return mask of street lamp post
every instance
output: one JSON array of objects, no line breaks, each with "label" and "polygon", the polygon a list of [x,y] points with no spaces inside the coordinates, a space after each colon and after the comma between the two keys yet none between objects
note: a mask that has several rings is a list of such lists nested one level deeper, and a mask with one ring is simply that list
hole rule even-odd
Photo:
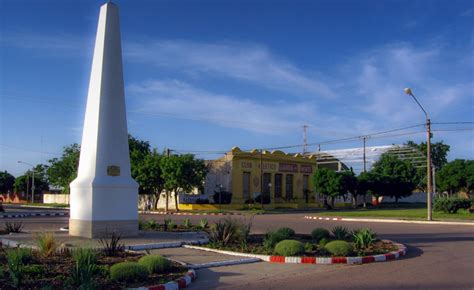
[{"label": "street lamp post", "polygon": [[17,162],[20,163],[25,164],[31,166],[32,166],[32,182],[31,191],[32,195],[31,200],[32,198],[32,203],[34,203],[34,194],[35,190],[34,173],[35,175],[34,165],[26,162],[20,161]]},{"label": "street lamp post", "polygon": [[427,138],[427,220],[430,221],[432,220],[432,178],[431,173],[432,175],[431,168],[431,124],[429,116],[425,110],[416,98],[410,88],[404,88],[404,92],[409,95],[412,96],[416,103],[417,103],[424,113],[426,118]]}]

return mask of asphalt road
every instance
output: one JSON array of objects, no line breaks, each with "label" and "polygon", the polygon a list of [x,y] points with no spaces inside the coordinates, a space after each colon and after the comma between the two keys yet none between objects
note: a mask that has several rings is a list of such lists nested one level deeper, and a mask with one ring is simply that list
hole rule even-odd
[{"label": "asphalt road", "polygon": [[[259,263],[203,269],[198,270],[198,278],[189,289],[474,289],[474,226],[402,224],[372,223],[305,220],[302,214],[256,215],[253,220],[252,232],[261,233],[283,226],[288,226],[301,233],[310,233],[313,228],[320,227],[331,228],[336,225],[342,225],[352,229],[364,227],[369,227],[378,233],[379,237],[403,243],[408,246],[408,255],[402,259],[393,261],[352,266],[348,265],[295,265],[289,264]],[[56,230],[60,227],[67,225],[68,219],[63,217],[52,217],[48,218],[35,218],[9,219],[23,222],[26,230]],[[172,216],[173,220],[178,223],[188,217],[196,224],[203,216]],[[164,215],[142,215],[142,218],[163,221]],[[206,217],[210,222],[223,217],[215,216]],[[7,220],[0,220],[1,225]],[[248,219],[237,216],[233,218]]]}]

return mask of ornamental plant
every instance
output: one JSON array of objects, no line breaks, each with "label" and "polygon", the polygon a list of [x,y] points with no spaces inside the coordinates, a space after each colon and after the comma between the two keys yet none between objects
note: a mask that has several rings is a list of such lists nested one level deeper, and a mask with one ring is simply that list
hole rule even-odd
[{"label": "ornamental plant", "polygon": [[312,235],[313,240],[315,240],[315,242],[319,243],[323,238],[328,239],[329,239],[330,235],[329,231],[327,229],[323,228],[315,228],[311,233],[311,237]]},{"label": "ornamental plant", "polygon": [[97,264],[97,256],[95,251],[91,249],[82,249],[80,248],[72,252],[72,256],[74,263],[74,267],[70,274],[70,286],[80,289],[89,289],[93,288],[94,276],[99,272],[99,268]]},{"label": "ornamental plant", "polygon": [[276,244],[279,243],[279,242],[289,238],[289,237],[285,235],[280,232],[276,232],[270,231],[271,232],[267,232],[265,237],[263,241],[263,247],[268,250],[273,250]]},{"label": "ornamental plant", "polygon": [[55,238],[53,233],[47,232],[49,233],[42,233],[38,234],[36,238],[38,249],[41,255],[45,257],[48,257],[53,255],[56,251],[58,247],[57,242],[56,244]]},{"label": "ornamental plant", "polygon": [[348,256],[353,250],[353,249],[352,245],[345,241],[341,240],[336,240],[330,242],[326,244],[324,248],[330,253],[335,256]]},{"label": "ornamental plant", "polygon": [[339,226],[337,226],[332,229],[332,233],[335,239],[338,240],[345,240],[349,238],[350,237],[349,230],[345,227]]},{"label": "ornamental plant", "polygon": [[296,233],[295,232],[294,230],[288,227],[281,227],[283,228],[279,228],[276,232],[280,234],[286,238],[294,237]]},{"label": "ornamental plant", "polygon": [[208,226],[208,222],[207,219],[203,219],[205,218],[201,219],[200,218],[199,224],[199,228],[201,228],[201,230],[205,230]]},{"label": "ornamental plant", "polygon": [[110,269],[110,278],[115,281],[126,282],[130,282],[139,281],[143,280],[147,278],[149,273],[146,267],[135,262],[123,262],[112,265]]},{"label": "ornamental plant", "polygon": [[137,261],[139,262],[137,263],[147,268],[149,274],[157,273],[156,274],[162,273],[167,270],[171,268],[171,262],[167,259],[160,255],[147,255],[142,257]]},{"label": "ornamental plant", "polygon": [[296,256],[304,253],[305,252],[305,248],[303,244],[299,241],[295,240],[284,240],[280,242],[275,246],[275,253],[282,256]]},{"label": "ornamental plant", "polygon": [[353,240],[355,248],[361,250],[366,249],[371,246],[375,242],[376,238],[376,234],[371,230],[366,228],[364,229],[360,229],[354,232],[353,236]]}]

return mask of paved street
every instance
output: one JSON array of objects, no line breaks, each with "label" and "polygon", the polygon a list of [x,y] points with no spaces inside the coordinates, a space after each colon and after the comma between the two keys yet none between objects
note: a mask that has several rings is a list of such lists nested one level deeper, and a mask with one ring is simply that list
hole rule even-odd
[{"label": "paved street", "polygon": [[[218,267],[198,270],[198,279],[189,289],[339,289],[467,289],[474,289],[474,226],[468,226],[371,223],[305,220],[304,214],[256,215],[253,220],[253,232],[260,233],[283,226],[288,226],[302,233],[309,233],[314,227],[324,227],[329,229],[336,225],[342,225],[351,228],[369,227],[376,231],[380,237],[404,243],[408,246],[408,255],[403,259],[394,261],[353,266],[343,265],[308,265],[276,264],[263,262],[233,266]],[[27,230],[52,230],[67,225],[67,217],[53,217],[49,218],[33,218],[15,219],[23,221]],[[188,217],[196,224],[200,218],[206,218],[211,222],[223,217],[217,216],[171,216],[178,223]],[[165,216],[157,215],[142,215],[142,218],[162,221]],[[208,256],[197,250],[196,255]],[[234,218],[246,219],[236,215]],[[2,219],[0,226],[6,221]]]}]

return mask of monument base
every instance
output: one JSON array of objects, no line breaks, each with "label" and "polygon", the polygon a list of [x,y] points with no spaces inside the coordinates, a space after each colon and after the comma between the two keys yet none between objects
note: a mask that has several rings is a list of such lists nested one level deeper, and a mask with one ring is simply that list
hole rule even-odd
[{"label": "monument base", "polygon": [[69,219],[69,235],[82,237],[89,238],[98,238],[105,237],[110,234],[114,232],[119,234],[123,237],[132,237],[138,235],[138,220],[119,220],[101,221],[103,220],[95,221],[73,219]]}]

